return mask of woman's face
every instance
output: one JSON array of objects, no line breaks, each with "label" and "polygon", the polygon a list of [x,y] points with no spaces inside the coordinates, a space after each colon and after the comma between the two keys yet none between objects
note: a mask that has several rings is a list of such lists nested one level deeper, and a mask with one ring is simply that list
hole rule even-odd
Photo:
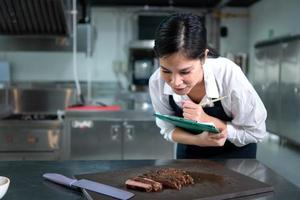
[{"label": "woman's face", "polygon": [[161,76],[165,81],[173,90],[176,94],[181,95],[185,95],[189,93],[196,84],[200,84],[203,80],[203,76],[202,63],[200,59],[189,59],[180,53],[175,53],[165,57],[159,58],[160,66],[160,70]]}]

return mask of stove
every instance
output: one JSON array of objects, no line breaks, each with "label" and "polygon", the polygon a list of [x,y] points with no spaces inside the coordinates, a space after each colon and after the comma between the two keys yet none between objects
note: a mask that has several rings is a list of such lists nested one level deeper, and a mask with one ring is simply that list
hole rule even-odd
[{"label": "stove", "polygon": [[6,117],[0,120],[0,154],[1,160],[57,160],[64,159],[66,150],[64,148],[64,142],[68,140],[63,133],[63,122],[62,117],[54,114],[43,114],[31,113],[29,114],[14,114]]},{"label": "stove", "polygon": [[76,95],[73,89],[69,88],[28,88],[10,87],[3,97],[8,100],[9,115],[1,116],[0,123],[0,160],[56,160],[65,159],[67,151],[67,145],[70,140],[66,134],[64,134],[64,110],[70,105],[74,104]]}]

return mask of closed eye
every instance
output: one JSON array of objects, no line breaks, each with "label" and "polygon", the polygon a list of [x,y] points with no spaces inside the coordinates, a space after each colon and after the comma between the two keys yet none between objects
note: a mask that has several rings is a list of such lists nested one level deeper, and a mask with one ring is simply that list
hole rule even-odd
[{"label": "closed eye", "polygon": [[168,73],[168,74],[172,72],[167,70],[162,70],[163,73]]},{"label": "closed eye", "polygon": [[[187,67],[189,68],[186,68],[180,71],[179,74],[184,75],[188,75],[186,74],[192,73],[190,72],[194,69],[191,67]],[[162,66],[161,67],[161,71],[164,73],[168,74],[173,73],[171,71],[166,68]]]},{"label": "closed eye", "polygon": [[191,71],[181,71],[180,74],[185,75],[189,74]]},{"label": "closed eye", "polygon": [[161,71],[164,73],[171,73],[171,71],[161,66]]}]

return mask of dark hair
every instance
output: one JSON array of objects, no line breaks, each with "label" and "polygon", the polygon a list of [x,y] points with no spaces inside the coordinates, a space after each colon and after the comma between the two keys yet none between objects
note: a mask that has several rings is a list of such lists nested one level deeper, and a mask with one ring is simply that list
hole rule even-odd
[{"label": "dark hair", "polygon": [[209,49],[209,55],[213,57],[218,57],[218,54],[212,49],[208,48],[207,43],[207,35],[206,29],[204,23],[204,17],[199,16],[194,14],[186,13],[178,13],[171,15],[162,21],[158,27],[155,34],[155,41],[154,50],[156,54],[159,58],[166,56],[179,52],[183,53],[187,58],[194,59],[200,59],[204,58],[206,49]]}]

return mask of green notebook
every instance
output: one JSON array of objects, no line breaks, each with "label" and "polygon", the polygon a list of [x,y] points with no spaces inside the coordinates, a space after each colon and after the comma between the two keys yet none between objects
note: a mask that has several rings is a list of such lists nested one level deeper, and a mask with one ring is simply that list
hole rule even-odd
[{"label": "green notebook", "polygon": [[216,126],[212,123],[204,123],[186,119],[179,117],[167,115],[156,113],[153,114],[160,119],[168,122],[173,124],[178,127],[182,128],[194,133],[200,133],[204,131],[207,131],[213,133],[218,133],[220,132]]}]

